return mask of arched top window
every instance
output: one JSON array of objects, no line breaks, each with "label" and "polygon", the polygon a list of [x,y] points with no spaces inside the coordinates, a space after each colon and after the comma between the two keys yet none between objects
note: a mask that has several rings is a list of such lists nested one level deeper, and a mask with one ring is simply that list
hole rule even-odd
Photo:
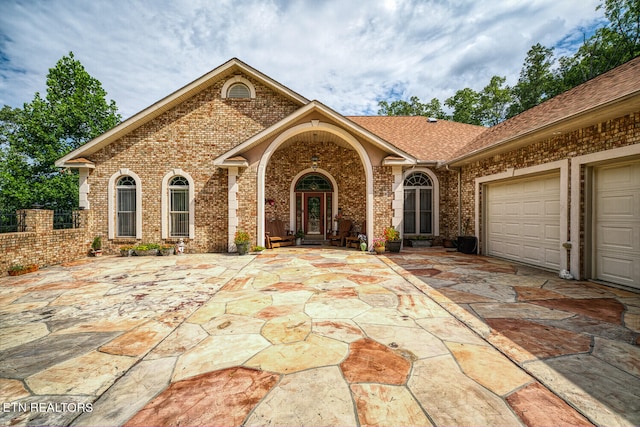
[{"label": "arched top window", "polygon": [[295,192],[303,192],[307,191],[318,192],[332,192],[333,188],[331,182],[327,178],[322,175],[318,174],[307,174],[298,181],[295,188]]},{"label": "arched top window", "polygon": [[415,172],[406,177],[404,184],[405,187],[433,187],[432,181],[425,173],[419,172]]},{"label": "arched top window", "polygon": [[236,83],[231,86],[228,91],[228,98],[249,98],[251,97],[251,93],[249,89],[245,84],[241,83]]},{"label": "arched top window", "polygon": [[183,187],[187,187],[189,186],[189,182],[188,181],[185,177],[181,176],[177,176],[173,178],[172,178],[169,184],[171,186]]},{"label": "arched top window", "polygon": [[124,187],[131,186],[135,187],[136,183],[133,177],[129,176],[123,176],[118,180],[117,185],[119,187]]}]

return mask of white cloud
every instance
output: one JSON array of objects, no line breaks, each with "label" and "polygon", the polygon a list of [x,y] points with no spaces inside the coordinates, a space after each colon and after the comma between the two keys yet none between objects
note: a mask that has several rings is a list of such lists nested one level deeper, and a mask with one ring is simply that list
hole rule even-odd
[{"label": "white cloud", "polygon": [[465,86],[480,90],[495,75],[507,76],[507,84],[515,83],[527,51],[536,42],[550,47],[563,40],[562,55],[569,41],[581,42],[580,29],[590,27],[602,14],[594,10],[600,0],[553,0],[517,1],[470,0],[442,1],[377,0],[357,1],[284,0],[152,1],[139,2],[70,0],[17,2],[5,0],[0,3],[0,104],[19,106],[31,100],[36,91],[44,92],[47,70],[71,50],[92,76],[101,81],[110,99],[114,99],[124,117],[132,115],[233,57],[237,57],[309,99],[317,99],[343,114],[376,114],[377,101],[398,93],[405,98],[415,95],[425,102],[435,97],[443,101]]}]

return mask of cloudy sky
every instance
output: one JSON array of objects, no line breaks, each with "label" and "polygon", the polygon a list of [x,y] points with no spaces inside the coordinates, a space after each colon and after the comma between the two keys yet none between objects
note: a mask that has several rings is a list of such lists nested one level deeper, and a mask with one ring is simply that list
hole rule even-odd
[{"label": "cloudy sky", "polygon": [[379,100],[407,99],[414,94],[425,102],[435,97],[443,101],[465,86],[481,91],[493,75],[506,76],[508,85],[516,82],[527,52],[534,43],[556,48],[556,56],[572,52],[603,18],[602,11],[594,10],[601,0],[289,0],[28,0],[24,1],[0,0],[0,103],[18,107],[32,99],[36,91],[46,92],[46,73],[63,56],[71,50],[92,76],[100,80],[110,99],[115,100],[123,117],[127,118],[235,56],[308,99],[316,99],[345,115],[377,114]]}]

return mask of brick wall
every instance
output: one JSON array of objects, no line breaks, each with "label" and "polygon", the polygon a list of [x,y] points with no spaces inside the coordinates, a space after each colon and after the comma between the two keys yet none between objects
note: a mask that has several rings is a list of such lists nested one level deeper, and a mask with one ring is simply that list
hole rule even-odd
[{"label": "brick wall", "polygon": [[[463,223],[468,220],[471,227],[470,234],[482,235],[483,230],[473,230],[475,202],[474,197],[475,188],[474,183],[475,178],[504,172],[508,168],[520,169],[578,156],[640,143],[640,111],[625,116],[603,122],[549,138],[544,139],[519,149],[489,157],[472,163],[463,167],[462,172],[462,213]],[[584,218],[581,219],[580,242],[584,246]],[[454,180],[449,180],[446,191],[452,192],[457,184]],[[573,240],[579,239],[569,236]],[[583,184],[585,179],[580,179]]]},{"label": "brick wall", "polygon": [[20,265],[35,264],[41,267],[67,262],[87,256],[94,236],[90,234],[88,225],[91,219],[91,211],[80,211],[80,228],[57,230],[53,230],[53,210],[24,210],[26,226],[26,232],[4,233],[0,234],[0,275],[6,275],[9,268],[13,265]]},{"label": "brick wall", "polygon": [[[179,168],[191,175],[195,183],[195,239],[186,239],[186,251],[199,252],[227,251],[228,209],[228,189],[227,172],[213,166],[213,159],[290,114],[299,106],[248,76],[243,76],[251,81],[256,90],[256,99],[221,99],[221,90],[227,78],[233,76],[226,76],[196,95],[92,155],[87,157],[97,165],[89,177],[90,191],[89,195],[90,207],[95,214],[93,230],[97,234],[108,235],[108,209],[107,190],[109,178],[121,168],[128,168],[142,179],[142,241],[161,243],[161,186],[164,175],[173,169]],[[241,226],[255,236],[255,171],[248,169],[241,172],[239,177]],[[104,240],[105,253],[115,253],[120,245],[140,243],[135,239]],[[169,239],[167,243],[174,243],[177,239]]]}]

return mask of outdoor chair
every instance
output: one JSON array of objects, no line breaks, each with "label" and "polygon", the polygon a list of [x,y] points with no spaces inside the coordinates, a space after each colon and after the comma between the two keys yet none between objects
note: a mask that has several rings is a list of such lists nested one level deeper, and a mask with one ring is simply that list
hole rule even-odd
[{"label": "outdoor chair", "polygon": [[290,246],[295,244],[295,236],[291,235],[287,235],[285,229],[284,224],[282,220],[273,220],[271,221],[267,221],[265,225],[265,242],[266,248],[271,249],[284,246]]},{"label": "outdoor chair", "polygon": [[352,221],[344,219],[339,221],[338,230],[336,236],[329,236],[329,241],[330,245],[337,246],[345,246],[345,240],[350,234],[352,226]]}]

